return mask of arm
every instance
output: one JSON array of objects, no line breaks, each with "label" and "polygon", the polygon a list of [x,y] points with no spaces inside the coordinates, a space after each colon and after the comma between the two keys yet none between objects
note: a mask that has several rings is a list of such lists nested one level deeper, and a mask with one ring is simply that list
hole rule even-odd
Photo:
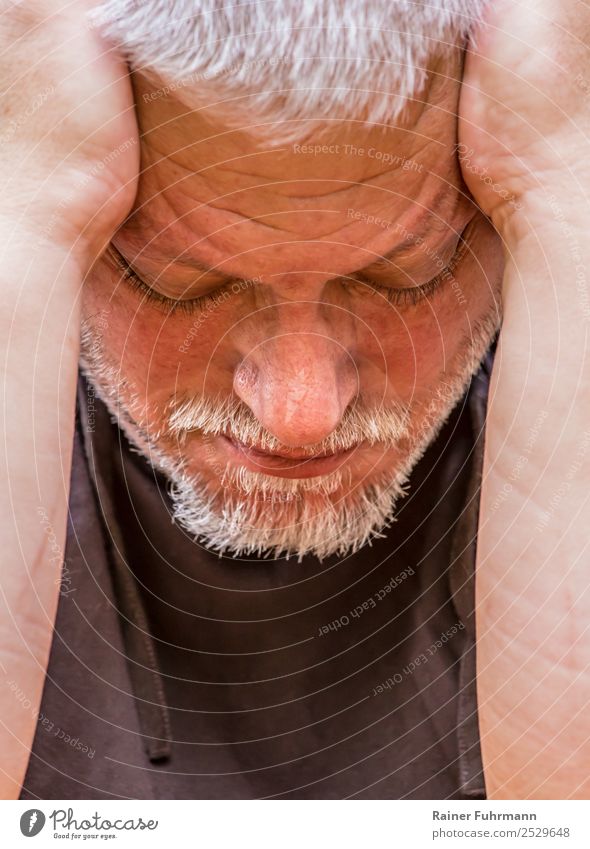
[{"label": "arm", "polygon": [[[0,797],[18,798],[36,726],[37,712],[44,683],[61,579],[68,499],[78,353],[78,301],[83,271],[71,257],[53,246],[36,244],[33,236],[5,225],[0,233],[3,255],[1,282],[3,290],[0,341],[2,384],[2,449],[0,453],[0,473],[3,484],[0,490],[0,548],[3,552],[0,603],[0,738],[2,742],[2,773],[0,777]],[[35,292],[35,298],[27,297],[27,292]]]},{"label": "arm", "polygon": [[590,246],[586,224],[590,208],[587,200],[548,193],[548,199],[531,199],[505,230],[506,267],[503,291],[505,318],[493,373],[488,413],[478,545],[476,596],[478,655],[478,693],[482,750],[488,794],[491,798],[590,798],[590,723]]},{"label": "arm", "polygon": [[0,147],[0,287],[0,383],[2,387],[0,529],[2,558],[0,566],[0,798],[18,798],[30,754],[46,670],[60,586],[67,517],[77,371],[80,291],[85,275],[131,207],[135,193],[138,164],[135,117],[126,68],[86,23],[87,2],[79,0],[66,6],[54,0],[27,0],[26,4],[9,4],[0,15],[0,72],[3,82],[0,107],[4,119]]},{"label": "arm", "polygon": [[[590,558],[587,545],[590,520],[590,363],[588,347],[590,322],[590,244],[587,227],[590,210],[590,108],[580,80],[590,79],[590,10],[580,0],[495,0],[468,56],[462,94],[461,140],[471,152],[471,167],[465,178],[476,200],[492,220],[504,242],[506,263],[503,291],[504,319],[490,387],[476,570],[476,612],[479,720],[487,791],[490,798],[588,798],[590,750]],[[500,193],[478,177],[486,170]]]}]

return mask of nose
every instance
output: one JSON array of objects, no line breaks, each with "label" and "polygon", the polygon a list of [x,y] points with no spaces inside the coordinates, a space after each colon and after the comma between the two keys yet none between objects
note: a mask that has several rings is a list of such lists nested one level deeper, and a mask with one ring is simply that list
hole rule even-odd
[{"label": "nose", "polygon": [[266,340],[253,349],[237,368],[234,374],[234,390],[241,400],[248,405],[260,423],[287,447],[305,447],[319,442],[330,435],[340,422],[346,409],[358,392],[357,371],[350,352],[339,343],[320,333],[304,332],[285,332]]}]

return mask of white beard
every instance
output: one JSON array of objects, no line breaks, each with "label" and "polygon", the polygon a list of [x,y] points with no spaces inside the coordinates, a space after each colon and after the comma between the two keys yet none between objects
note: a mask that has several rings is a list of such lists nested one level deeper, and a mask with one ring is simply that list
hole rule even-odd
[{"label": "white beard", "polygon": [[81,362],[84,373],[131,443],[169,480],[174,519],[199,543],[220,554],[302,558],[309,554],[321,559],[353,553],[376,537],[394,521],[394,505],[406,493],[410,473],[443,426],[477,370],[499,326],[496,313],[476,325],[471,337],[465,339],[433,397],[410,410],[406,408],[360,412],[347,418],[328,439],[310,449],[343,449],[363,440],[388,448],[401,439],[406,449],[404,462],[386,474],[354,486],[340,471],[317,478],[287,479],[230,465],[215,472],[216,486],[202,474],[188,474],[182,455],[182,443],[188,431],[197,430],[213,436],[229,429],[241,441],[278,447],[278,443],[254,418],[241,402],[213,402],[202,399],[173,401],[162,414],[168,418],[167,434],[174,433],[179,438],[174,456],[158,447],[159,433],[150,435],[145,429],[146,407],[106,359],[99,337],[87,322],[83,325]]}]

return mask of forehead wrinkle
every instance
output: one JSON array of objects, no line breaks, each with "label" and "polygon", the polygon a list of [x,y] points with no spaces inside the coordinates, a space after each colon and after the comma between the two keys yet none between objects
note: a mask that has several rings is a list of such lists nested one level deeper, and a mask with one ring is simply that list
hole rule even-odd
[{"label": "forehead wrinkle", "polygon": [[[412,230],[405,228],[408,232],[404,241],[383,255],[377,255],[372,251],[366,248],[367,260],[362,266],[349,272],[354,274],[362,272],[378,263],[404,259],[415,250],[431,232],[441,233],[445,230],[446,221],[424,210],[417,223],[412,224]],[[164,255],[156,256],[152,250],[149,259],[157,264],[161,263],[164,269],[172,269],[175,265],[194,270],[201,275],[214,274],[229,282],[238,281],[244,277],[233,272],[227,272],[219,267],[222,263],[210,265],[194,257]],[[330,247],[349,247],[355,250],[360,248],[364,250],[363,246],[352,245],[342,242],[336,244],[330,242]],[[297,242],[302,247],[309,244],[318,245],[318,240],[304,239]],[[453,237],[459,238],[460,232],[458,228],[449,227]],[[200,279],[196,279],[194,285],[198,285]],[[127,262],[133,262],[126,259],[123,254],[123,259]],[[286,244],[293,245],[292,240]],[[335,274],[334,278],[342,275]],[[188,289],[193,288],[189,284]]]},{"label": "forehead wrinkle", "polygon": [[[462,204],[462,194],[453,186],[450,191],[447,183],[438,193],[428,208],[423,206],[415,222],[408,226],[404,226],[405,238],[399,245],[383,256],[384,261],[393,258],[404,258],[421,244],[431,235],[450,234],[454,237],[459,237],[463,225],[463,215],[457,225],[457,210]],[[393,230],[402,230],[401,226],[394,224]]]},{"label": "forehead wrinkle", "polygon": [[[436,193],[427,206],[416,201],[419,211],[414,219],[402,227],[394,224],[391,229],[392,234],[404,236],[403,240],[386,253],[379,255],[367,249],[367,262],[348,273],[359,273],[381,261],[389,261],[393,259],[404,259],[410,254],[432,233],[437,234],[447,230],[458,236],[458,231],[463,225],[454,226],[449,222],[456,217],[457,209],[461,207],[464,196],[456,186],[446,181],[442,181]],[[191,248],[186,246],[186,241],[182,240],[178,254],[161,253],[153,239],[143,247],[138,249],[134,259],[128,261],[123,252],[123,259],[131,264],[142,256],[163,268],[154,276],[159,276],[164,270],[173,270],[174,265],[187,269],[195,270],[201,275],[214,274],[229,282],[243,279],[244,275],[228,272],[219,267],[226,261],[225,257],[216,263],[211,264],[196,257],[186,255]],[[316,245],[321,244],[322,239],[307,239],[296,240],[302,246],[312,244]],[[340,242],[340,247],[349,247],[353,250],[364,249],[362,245]],[[179,225],[190,233],[187,222],[177,218],[174,224],[176,229]],[[206,237],[193,242],[192,248],[207,242]],[[265,221],[257,221],[255,217],[247,220],[265,226]],[[230,212],[231,216],[245,217],[234,212]],[[325,210],[336,214],[338,210]],[[171,235],[172,226],[166,228]],[[198,285],[200,281],[196,279],[194,285]],[[289,240],[288,244],[292,245],[294,240]],[[147,275],[153,277],[153,272]],[[278,247],[278,243],[271,246]]]}]

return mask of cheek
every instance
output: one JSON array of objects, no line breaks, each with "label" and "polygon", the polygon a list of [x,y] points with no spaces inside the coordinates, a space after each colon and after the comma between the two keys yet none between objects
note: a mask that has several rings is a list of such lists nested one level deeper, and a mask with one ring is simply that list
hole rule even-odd
[{"label": "cheek", "polygon": [[212,310],[193,314],[178,312],[168,315],[151,305],[142,303],[140,297],[123,282],[107,288],[102,280],[91,278],[85,288],[82,307],[83,317],[99,338],[105,358],[142,397],[154,402],[167,401],[175,390],[230,392],[234,362],[223,340],[232,324],[226,304]]},{"label": "cheek", "polygon": [[[371,316],[366,316],[367,326],[371,332],[364,334],[361,348],[365,359],[376,367],[379,362],[384,363],[387,371],[387,384],[404,398],[408,398],[423,389],[430,389],[452,371],[453,361],[466,342],[473,338],[475,327],[485,319],[496,316],[501,310],[501,288],[503,261],[500,242],[496,234],[485,222],[481,224],[474,236],[472,248],[455,272],[431,298],[412,307],[396,308],[383,301],[381,310],[373,309]],[[376,390],[378,380],[376,368],[372,372],[367,368],[368,379]]]},{"label": "cheek", "polygon": [[438,379],[455,352],[459,341],[464,335],[469,326],[465,307],[458,308],[447,292],[439,292],[434,298],[411,307],[396,308],[388,304],[366,324],[371,327],[372,333],[366,335],[360,347],[365,387],[375,392],[380,391],[378,384],[383,382],[398,395],[406,400]]}]

